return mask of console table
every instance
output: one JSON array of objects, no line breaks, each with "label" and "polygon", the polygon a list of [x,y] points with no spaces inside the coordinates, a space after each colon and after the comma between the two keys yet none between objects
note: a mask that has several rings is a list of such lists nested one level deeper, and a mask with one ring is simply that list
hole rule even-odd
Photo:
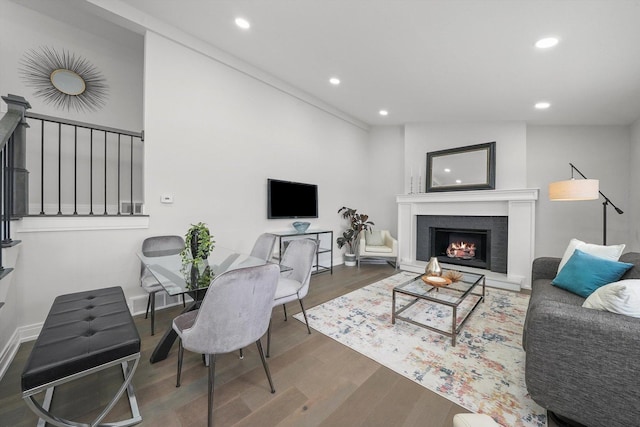
[{"label": "console table", "polygon": [[[318,249],[316,255],[315,263],[313,267],[312,274],[315,274],[327,271],[333,272],[333,230],[308,230],[304,232],[291,231],[279,232],[270,232],[278,237],[278,245],[279,253],[278,258],[280,261],[288,242],[297,238],[304,237],[315,236],[315,238],[318,242]],[[329,257],[328,262],[325,259],[327,253]]]}]

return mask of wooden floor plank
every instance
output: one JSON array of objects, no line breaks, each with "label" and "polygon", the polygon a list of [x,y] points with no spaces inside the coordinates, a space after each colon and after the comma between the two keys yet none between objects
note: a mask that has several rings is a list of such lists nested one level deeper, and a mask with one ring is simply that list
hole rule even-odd
[{"label": "wooden floor plank", "polygon": [[[379,367],[358,389],[347,398],[333,414],[322,422],[319,426],[328,427],[342,425],[357,426],[372,425],[365,422],[369,421],[369,415],[380,405],[387,405],[384,400],[388,393],[389,389],[395,386],[400,377],[384,367]],[[374,424],[379,425],[383,424],[377,424],[374,419]]]}]

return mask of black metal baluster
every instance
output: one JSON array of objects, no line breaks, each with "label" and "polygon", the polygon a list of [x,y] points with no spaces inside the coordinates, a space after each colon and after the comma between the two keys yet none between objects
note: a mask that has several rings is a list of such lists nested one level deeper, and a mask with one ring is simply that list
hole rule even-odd
[{"label": "black metal baluster", "polygon": [[61,143],[61,123],[58,123],[58,179],[58,215],[62,215],[61,208],[61,160],[62,156]]},{"label": "black metal baluster", "polygon": [[130,215],[134,215],[134,211],[133,192],[133,136],[130,136],[130,198],[131,210]]},{"label": "black metal baluster", "polygon": [[78,215],[77,208],[77,133],[78,127],[74,125],[74,210],[73,215]]},{"label": "black metal baluster", "polygon": [[121,158],[121,134],[118,134],[118,144],[117,167],[117,215],[121,215],[120,202],[120,191],[121,187],[120,174],[121,164],[120,166]]},{"label": "black metal baluster", "polygon": [[107,133],[105,130],[104,135],[104,215],[108,215],[107,208],[107,166],[108,168],[107,161]]},{"label": "black metal baluster", "polygon": [[40,214],[43,215],[45,214],[44,209],[44,135],[45,121],[41,119],[41,171],[40,175],[41,185],[41,209]]},{"label": "black metal baluster", "polygon": [[93,215],[93,129],[91,129],[90,132],[90,210],[89,215]]}]

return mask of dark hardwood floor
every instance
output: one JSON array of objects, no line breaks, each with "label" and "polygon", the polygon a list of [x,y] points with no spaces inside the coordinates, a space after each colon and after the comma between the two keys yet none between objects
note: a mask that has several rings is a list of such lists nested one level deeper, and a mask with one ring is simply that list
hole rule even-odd
[{"label": "dark hardwood floor", "polygon": [[[241,360],[236,353],[219,356],[216,366],[215,401],[215,424],[219,426],[403,426],[451,427],[454,414],[467,411],[461,407],[325,336],[315,331],[308,335],[304,324],[294,319],[285,322],[281,306],[273,311],[271,357],[268,361],[276,388],[276,394],[269,393],[268,383],[255,346],[245,349],[245,357]],[[175,344],[167,360],[154,364],[148,363],[151,352],[164,331],[183,307],[179,306],[156,312],[156,336],[150,337],[149,321],[138,315],[135,320],[142,339],[142,357],[133,381],[143,419],[140,425],[169,427],[207,425],[207,372],[200,355],[185,351],[181,388],[175,388],[177,353]],[[113,368],[57,388],[53,403],[57,413],[87,422],[102,409],[96,402],[104,405],[120,382],[121,370]],[[388,265],[363,264],[361,268],[337,266],[333,274],[323,273],[312,277],[310,291],[304,303],[309,308],[394,274],[394,268]],[[33,342],[22,345],[0,384],[0,427],[34,426],[38,420],[21,399],[20,376]],[[106,420],[115,421],[129,409],[123,397]],[[299,304],[290,302],[287,306],[288,315],[300,312]]]}]

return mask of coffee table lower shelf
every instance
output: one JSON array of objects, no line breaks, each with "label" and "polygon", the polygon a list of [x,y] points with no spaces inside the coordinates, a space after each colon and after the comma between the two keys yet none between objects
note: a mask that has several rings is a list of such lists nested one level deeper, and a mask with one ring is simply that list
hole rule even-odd
[{"label": "coffee table lower shelf", "polygon": [[[396,324],[396,320],[401,320],[430,330],[441,334],[451,338],[452,342],[452,346],[456,346],[456,338],[471,315],[480,303],[484,301],[485,289],[485,279],[482,275],[476,282],[467,289],[463,290],[452,288],[447,288],[447,291],[454,291],[461,292],[462,296],[454,302],[449,301],[436,297],[439,292],[437,286],[427,290],[424,294],[420,295],[400,289],[404,284],[394,287],[392,295],[392,324]],[[452,322],[450,330],[444,330],[415,320],[410,317],[400,315],[419,301],[427,301],[452,308]],[[478,297],[466,314],[458,323],[457,316],[458,308],[464,300],[470,297]],[[396,310],[396,295],[399,294],[414,298],[412,301]],[[481,284],[482,294],[477,294],[472,292],[476,285]],[[433,298],[430,294],[434,294]]]}]

